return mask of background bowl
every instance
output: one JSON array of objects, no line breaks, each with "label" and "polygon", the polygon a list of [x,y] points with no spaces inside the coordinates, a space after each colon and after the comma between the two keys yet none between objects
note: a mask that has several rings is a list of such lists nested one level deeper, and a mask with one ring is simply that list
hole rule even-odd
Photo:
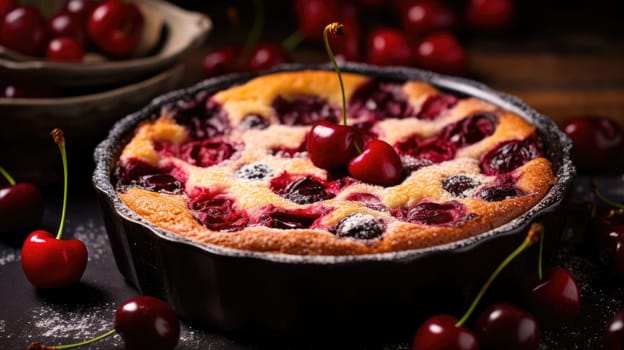
[{"label": "background bowl", "polygon": [[182,9],[165,1],[159,0],[134,0],[143,10],[160,16],[164,22],[158,43],[155,49],[147,56],[121,60],[115,60],[96,62],[75,63],[46,61],[40,58],[25,56],[0,46],[0,76],[13,79],[44,81],[48,84],[59,86],[97,86],[126,83],[144,79],[176,64],[182,56],[201,45],[212,28],[212,21],[203,14]]},{"label": "background bowl", "polygon": [[175,87],[180,79],[185,67],[179,64],[144,80],[120,87],[96,93],[72,97],[50,98],[0,98],[0,154],[1,164],[19,179],[23,181],[29,180],[41,184],[54,183],[62,174],[62,169],[58,165],[60,157],[57,148],[49,134],[53,128],[61,128],[66,135],[68,152],[72,155],[69,162],[76,157],[89,157],[98,140],[105,136],[109,128],[121,117],[143,106],[156,96]]},{"label": "background bowl", "polygon": [[[561,207],[565,200],[575,173],[570,157],[570,142],[550,119],[538,113],[516,98],[496,92],[479,83],[408,68],[381,68],[355,64],[343,64],[342,70],[390,79],[426,81],[443,90],[458,94],[475,96],[514,112],[536,125],[548,149],[558,181],[535,207],[507,224],[471,238],[431,248],[390,253],[353,256],[300,256],[242,251],[197,243],[153,226],[124,205],[116,193],[111,178],[121,151],[139,122],[157,117],[162,106],[199,91],[210,93],[247,81],[255,75],[232,75],[208,80],[189,89],[172,92],[158,98],[141,110],[124,118],[113,127],[107,139],[98,145],[95,152],[96,168],[93,179],[117,265],[124,277],[142,293],[159,296],[167,300],[182,318],[237,335],[271,337],[286,335],[319,339],[338,336],[352,344],[364,338],[368,341],[410,334],[426,314],[446,312],[458,313],[502,259],[522,241],[530,224],[536,221],[542,222],[546,229],[546,249],[557,241],[562,224]],[[534,267],[537,261],[534,251],[517,258],[502,277],[502,283],[511,283],[528,266]],[[315,67],[296,65],[286,65],[269,72],[305,69],[332,69],[327,66]]]}]

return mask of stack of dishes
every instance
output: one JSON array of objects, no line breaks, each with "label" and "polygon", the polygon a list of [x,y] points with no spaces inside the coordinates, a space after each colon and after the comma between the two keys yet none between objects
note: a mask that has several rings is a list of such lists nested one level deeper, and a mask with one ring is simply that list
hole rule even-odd
[{"label": "stack of dishes", "polygon": [[143,54],[131,58],[118,60],[92,59],[88,52],[83,63],[48,61],[43,58],[25,56],[0,45],[0,83],[22,82],[39,87],[53,88],[55,97],[8,98],[0,97],[0,117],[2,124],[0,131],[0,164],[23,178],[40,182],[50,179],[48,165],[56,164],[58,159],[56,147],[49,135],[50,130],[58,127],[65,131],[69,149],[84,149],[86,154],[90,153],[97,140],[101,139],[108,129],[116,120],[143,105],[156,96],[175,87],[180,80],[184,70],[182,61],[185,55],[202,44],[212,27],[211,19],[202,14],[185,10],[161,0],[135,0],[144,16],[148,18],[145,25],[158,26],[150,30],[156,34],[150,49]]}]

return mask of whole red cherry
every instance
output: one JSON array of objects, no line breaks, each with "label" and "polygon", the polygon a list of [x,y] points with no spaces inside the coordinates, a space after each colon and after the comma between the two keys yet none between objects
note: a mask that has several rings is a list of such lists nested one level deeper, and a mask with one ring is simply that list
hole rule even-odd
[{"label": "whole red cherry", "polygon": [[526,311],[519,308],[512,304],[505,302],[497,302],[484,309],[478,317],[474,329],[482,349],[497,349],[526,350],[537,349],[539,348],[541,332],[538,324],[534,317]]},{"label": "whole red cherry", "polygon": [[384,186],[392,186],[398,184],[401,180],[403,168],[400,158],[392,146],[380,139],[373,139],[367,143],[361,154],[352,159],[348,165],[349,174],[354,178],[369,183]]},{"label": "whole red cherry", "polygon": [[47,27],[44,18],[36,7],[28,6],[17,7],[5,15],[0,28],[0,44],[10,49],[23,54],[33,56],[41,56],[44,50],[47,38]]},{"label": "whole red cherry", "polygon": [[600,263],[616,276],[624,279],[624,209],[612,209],[603,211],[596,216],[593,221],[591,230],[597,256]]},{"label": "whole red cherry", "polygon": [[204,57],[203,64],[203,76],[207,78],[223,74],[235,72],[239,70],[237,63],[241,53],[242,47],[235,45],[229,45],[217,48],[211,51]]},{"label": "whole red cherry", "polygon": [[574,161],[578,168],[583,171],[598,172],[603,172],[622,162],[622,153],[624,150],[624,132],[620,126],[610,118],[600,116],[582,115],[567,120],[560,126],[564,133],[573,141],[573,147],[572,151]]},{"label": "whole red cherry", "polygon": [[603,344],[606,350],[620,350],[624,349],[624,309],[616,313],[613,317],[607,324],[603,337]]},{"label": "whole red cherry", "polygon": [[539,322],[542,327],[547,328],[555,327],[561,324],[574,319],[580,314],[580,303],[581,299],[580,290],[573,276],[568,270],[561,267],[553,267],[545,271],[542,281],[539,281],[534,275],[531,279],[534,281],[529,283],[530,289],[527,295],[527,301],[529,309]]},{"label": "whole red cherry", "polygon": [[390,65],[398,65],[405,66],[413,64],[411,48],[407,38],[404,33],[396,29],[390,28],[378,28],[370,33],[367,42],[367,61],[372,64],[389,66]]},{"label": "whole red cherry", "polygon": [[167,303],[157,298],[149,296],[139,296],[127,301],[116,310],[114,318],[114,329],[120,334],[124,341],[126,349],[130,350],[135,349],[145,349],[166,350],[173,349],[176,345],[179,339],[180,328],[179,321],[175,313]]},{"label": "whole red cherry", "polygon": [[290,62],[290,56],[279,44],[268,42],[264,42],[258,44],[251,52],[246,64],[245,65],[246,70],[251,71],[259,71],[268,69],[278,64]]},{"label": "whole red cherry", "polygon": [[515,4],[513,0],[469,0],[465,12],[466,21],[469,26],[474,29],[487,30],[502,29],[510,26],[513,20]]},{"label": "whole red cherry", "polygon": [[341,125],[328,121],[319,121],[314,124],[307,136],[306,143],[306,148],[310,159],[314,165],[321,168],[331,170],[346,168],[350,160],[358,154],[355,144],[357,143],[361,150],[362,142],[361,138],[355,129],[351,126]]},{"label": "whole red cherry", "polygon": [[418,37],[431,32],[443,30],[451,30],[457,25],[457,17],[454,11],[449,8],[444,2],[433,0],[409,0],[398,2],[396,7],[396,11],[401,23],[403,29],[413,37]]},{"label": "whole red cherry", "polygon": [[61,240],[67,204],[67,166],[64,135],[60,129],[53,129],[52,135],[62,154],[64,179],[64,190],[61,220],[56,237],[44,230],[33,231],[26,239],[21,250],[21,262],[24,273],[31,284],[37,288],[59,288],[71,285],[79,281],[86,267],[88,253],[85,245],[82,241],[75,239]]},{"label": "whole red cherry", "polygon": [[66,37],[70,37],[83,44],[85,40],[85,32],[83,19],[78,14],[63,10],[51,16],[48,20],[48,31],[51,38]]},{"label": "whole red cherry", "polygon": [[16,183],[10,175],[0,166],[0,171],[9,182],[9,184],[0,186],[0,222],[3,222],[0,226],[0,233],[11,233],[33,227],[40,223],[43,210],[43,203],[41,194],[39,190],[35,185],[26,182]]},{"label": "whole red cherry", "polygon": [[61,37],[50,40],[46,52],[46,59],[52,61],[65,61],[78,62],[83,60],[84,56],[84,50],[82,44],[77,40],[73,38],[69,37]]},{"label": "whole red cherry", "polygon": [[479,343],[473,332],[464,327],[456,327],[457,319],[450,315],[440,314],[431,317],[422,324],[418,329],[413,339],[412,350],[445,350],[449,349],[458,350],[475,350],[479,349]]},{"label": "whole red cherry", "polygon": [[421,68],[445,74],[460,75],[464,75],[468,69],[468,58],[464,49],[459,43],[454,35],[449,32],[443,31],[431,34],[424,37],[416,44],[414,54],[416,65]]},{"label": "whole red cherry", "polygon": [[101,50],[106,54],[116,58],[126,58],[132,55],[138,47],[140,41],[143,33],[145,24],[143,15],[137,6],[132,3],[119,0],[107,0],[96,7],[89,18],[87,26],[87,31],[90,39]]}]

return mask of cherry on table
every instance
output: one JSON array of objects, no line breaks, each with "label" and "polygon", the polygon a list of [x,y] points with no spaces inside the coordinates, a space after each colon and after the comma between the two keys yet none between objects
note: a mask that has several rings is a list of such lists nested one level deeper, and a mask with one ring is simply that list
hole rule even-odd
[{"label": "cherry on table", "polygon": [[456,75],[464,75],[468,69],[468,58],[464,49],[453,34],[447,31],[440,31],[423,37],[416,45],[414,51],[415,62],[418,67],[440,73]]},{"label": "cherry on table", "polygon": [[607,324],[605,331],[603,335],[603,344],[606,350],[620,350],[624,349],[624,309],[616,313],[613,317]]},{"label": "cherry on table", "polygon": [[622,163],[622,153],[624,150],[624,131],[615,121],[609,118],[600,116],[582,115],[566,120],[561,126],[562,131],[573,141],[573,147],[572,151],[575,164],[583,171],[603,172],[614,167],[618,162]]},{"label": "cherry on table", "polygon": [[603,211],[596,216],[592,222],[591,231],[597,257],[601,264],[609,270],[613,275],[624,279],[624,209],[611,209]]},{"label": "cherry on table", "polygon": [[547,328],[553,327],[574,319],[579,316],[581,307],[580,303],[581,299],[580,290],[572,274],[567,269],[556,266],[546,270],[541,281],[535,276],[530,277],[529,287],[526,298],[529,309],[539,322],[542,327]]},{"label": "cherry on table", "polygon": [[454,11],[449,8],[444,2],[433,0],[410,0],[406,1],[398,1],[396,8],[396,12],[401,22],[402,28],[408,33],[414,37],[440,30],[451,30],[457,25],[457,17]]},{"label": "cherry on table", "polygon": [[28,6],[17,7],[5,15],[4,19],[0,24],[0,44],[10,49],[23,54],[33,56],[41,56],[44,50],[47,37],[47,29],[45,20],[39,10],[34,7],[27,5]]},{"label": "cherry on table", "polygon": [[392,65],[407,66],[413,63],[411,47],[407,38],[404,33],[396,29],[383,27],[375,30],[370,33],[367,42],[367,62],[372,64],[389,66]]},{"label": "cherry on table", "polygon": [[431,317],[420,326],[413,339],[412,350],[441,350],[445,349],[468,350],[475,350],[479,349],[479,343],[474,333],[470,330],[464,327],[456,327],[457,319],[451,315],[439,314]]},{"label": "cherry on table", "polygon": [[203,76],[207,78],[223,74],[236,72],[240,69],[237,65],[237,62],[240,56],[242,49],[239,45],[228,45],[216,48],[207,53],[203,60],[202,68]]},{"label": "cherry on table", "polygon": [[473,29],[486,30],[502,29],[510,26],[514,16],[514,8],[515,10],[514,0],[469,0],[465,12],[465,18],[468,25]]},{"label": "cherry on table", "polygon": [[46,59],[52,61],[79,62],[83,60],[84,56],[84,50],[82,44],[77,40],[71,37],[59,37],[49,41],[46,52]]},{"label": "cherry on table", "polygon": [[247,71],[259,71],[268,69],[279,64],[286,63],[291,61],[289,54],[279,44],[268,42],[262,42],[253,48],[244,66]]},{"label": "cherry on table", "polygon": [[37,230],[28,235],[21,250],[21,262],[23,271],[31,284],[37,288],[55,288],[66,287],[79,281],[86,267],[88,254],[86,246],[82,241],[75,239],[61,240],[63,231],[67,204],[67,164],[64,138],[61,129],[53,129],[52,134],[61,152],[64,174],[64,184],[62,213],[58,232],[56,237],[44,230]]},{"label": "cherry on table", "polygon": [[133,3],[119,0],[107,0],[96,7],[90,15],[87,26],[87,33],[92,42],[96,44],[98,48],[106,54],[116,58],[126,58],[132,55],[138,47],[144,30],[145,24],[144,17],[137,5]]},{"label": "cherry on table", "polygon": [[346,168],[350,160],[358,154],[357,149],[362,147],[362,139],[354,128],[350,126],[337,124],[329,121],[319,121],[314,124],[307,136],[306,143],[306,148],[310,159],[315,166],[329,170]]},{"label": "cherry on table", "polygon": [[391,145],[384,141],[379,139],[373,139],[368,142],[360,154],[351,160],[348,165],[348,169],[349,173],[352,177],[365,182],[383,186],[392,186],[397,184],[401,181],[403,170],[401,159]]},{"label": "cherry on table", "polygon": [[0,172],[7,180],[10,184],[0,186],[0,221],[3,225],[0,225],[0,233],[12,233],[38,225],[41,221],[43,210],[43,203],[41,194],[39,190],[35,185],[26,182],[16,183],[14,179],[0,166]]},{"label": "cherry on table", "polygon": [[541,332],[538,324],[534,317],[528,312],[512,304],[505,302],[497,302],[484,309],[478,317],[475,324],[475,332],[482,349],[496,349],[525,350],[538,349],[540,341]]}]

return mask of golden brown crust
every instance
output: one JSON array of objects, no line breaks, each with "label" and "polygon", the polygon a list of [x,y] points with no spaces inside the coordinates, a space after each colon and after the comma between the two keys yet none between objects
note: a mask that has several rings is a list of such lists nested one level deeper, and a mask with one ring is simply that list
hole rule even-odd
[{"label": "golden brown crust", "polygon": [[[459,149],[454,159],[418,169],[396,186],[386,187],[357,183],[346,187],[333,198],[322,202],[323,207],[334,209],[320,219],[321,228],[282,230],[259,225],[250,225],[239,231],[212,231],[201,224],[188,212],[186,195],[168,195],[131,187],[118,193],[122,201],[140,216],[157,226],[199,242],[246,250],[294,254],[334,255],[366,254],[428,247],[470,237],[506,223],[531,208],[544,196],[555,181],[550,161],[540,156],[512,171],[510,175],[524,195],[492,202],[468,196],[457,197],[442,188],[442,181],[454,175],[463,174],[479,180],[482,184],[475,191],[497,181],[496,177],[482,174],[479,164],[485,154],[505,140],[522,140],[535,136],[535,127],[517,115],[475,98],[462,99],[434,121],[413,118],[389,119],[378,122],[376,129],[381,138],[393,144],[415,133],[426,138],[476,112],[494,112],[498,118],[498,124],[493,134],[473,144]],[[286,209],[306,208],[310,206],[295,203],[274,193],[265,181],[251,182],[231,175],[244,164],[262,162],[274,170],[274,177],[285,171],[294,174],[311,174],[322,179],[327,178],[327,172],[314,166],[307,157],[284,158],[268,155],[267,150],[277,146],[296,147],[302,143],[309,126],[281,126],[270,104],[278,95],[287,96],[312,95],[319,96],[335,107],[341,106],[338,81],[332,72],[304,71],[272,74],[255,79],[245,84],[218,93],[212,97],[226,111],[233,128],[231,137],[241,139],[246,146],[236,157],[212,167],[196,167],[174,157],[159,157],[153,146],[153,140],[165,140],[179,145],[186,137],[186,131],[163,111],[163,118],[142,124],[119,158],[122,163],[130,158],[138,158],[152,165],[172,165],[183,168],[188,178],[185,185],[187,192],[196,187],[221,189],[235,199],[239,208],[251,212],[268,205]],[[464,219],[450,226],[430,225],[401,221],[391,214],[392,210],[412,206],[423,201],[441,202],[456,201],[464,205],[468,214]],[[346,216],[355,213],[365,213],[380,219],[387,225],[381,238],[367,240],[339,237],[327,230]],[[414,111],[420,111],[427,97],[439,93],[433,86],[420,82],[406,82],[401,89]],[[272,124],[264,130],[242,130],[235,128],[247,113],[257,113],[269,118]],[[370,193],[378,197],[387,210],[373,210],[358,202],[344,200],[352,193]],[[354,74],[344,74],[347,98],[369,78]]]}]

